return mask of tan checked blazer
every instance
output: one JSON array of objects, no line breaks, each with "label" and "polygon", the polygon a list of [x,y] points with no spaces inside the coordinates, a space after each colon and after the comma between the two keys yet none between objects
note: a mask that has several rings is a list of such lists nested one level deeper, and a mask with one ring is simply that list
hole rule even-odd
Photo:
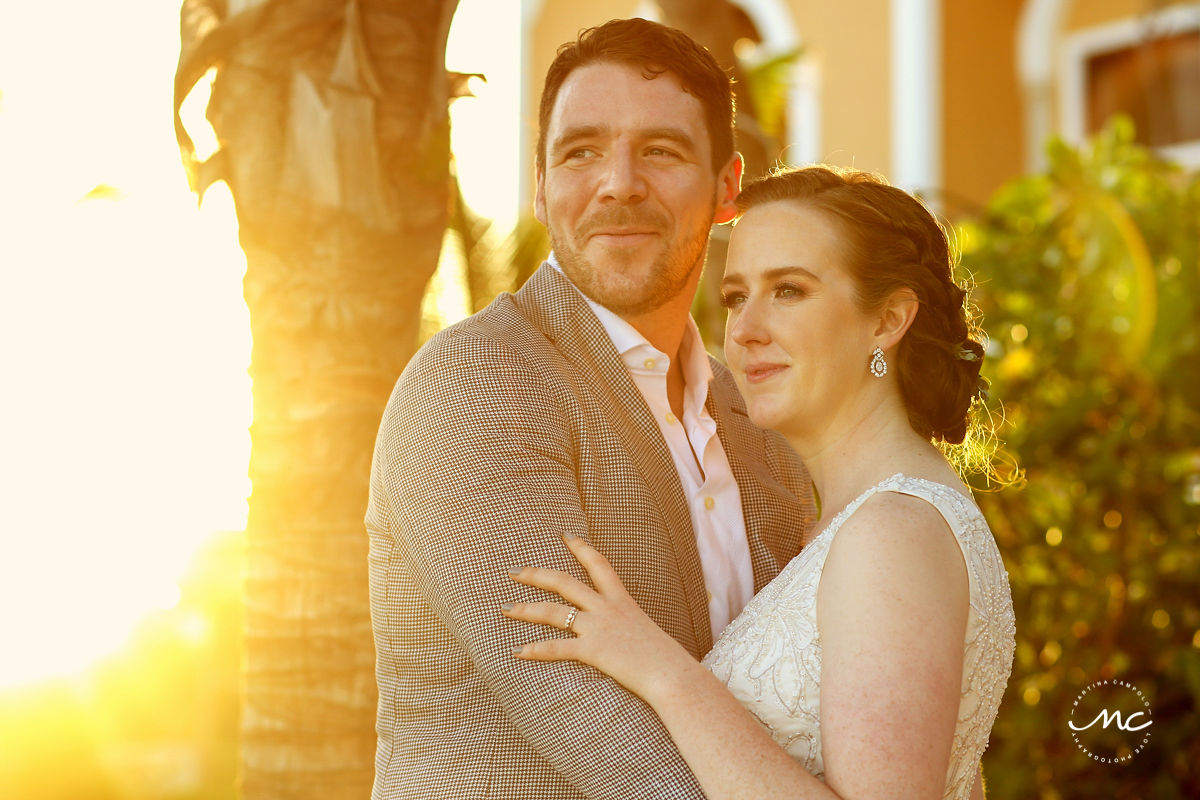
[{"label": "tan checked blazer", "polygon": [[[398,381],[378,432],[366,521],[370,537],[370,584],[379,692],[374,800],[405,798],[612,798],[701,798],[702,793],[653,711],[609,678],[579,663],[526,663],[511,656],[513,645],[562,633],[502,618],[501,602],[551,598],[509,581],[509,567],[534,564],[583,574],[559,538],[565,530],[584,535],[610,559],[631,593],[651,617],[698,658],[712,646],[706,591],[686,500],[666,443],[606,332],[580,295],[554,268],[544,265],[517,295],[502,294],[484,311],[440,333],[419,351]],[[808,476],[781,438],[752,426],[728,371],[716,362],[708,406],[740,486],[757,591],[795,555],[812,517]]]}]

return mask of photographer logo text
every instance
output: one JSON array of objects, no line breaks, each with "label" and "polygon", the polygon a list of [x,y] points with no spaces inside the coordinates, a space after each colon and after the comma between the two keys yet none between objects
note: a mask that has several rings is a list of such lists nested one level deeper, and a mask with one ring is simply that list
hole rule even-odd
[{"label": "photographer logo text", "polygon": [[1105,680],[1093,683],[1083,689],[1073,702],[1068,726],[1073,740],[1082,752],[1096,762],[1120,764],[1128,762],[1148,745],[1151,737],[1152,713],[1149,701],[1135,685],[1122,680]]}]

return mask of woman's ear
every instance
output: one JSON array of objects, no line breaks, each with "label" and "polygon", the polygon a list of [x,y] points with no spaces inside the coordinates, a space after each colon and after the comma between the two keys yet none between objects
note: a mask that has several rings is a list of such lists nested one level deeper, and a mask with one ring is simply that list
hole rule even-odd
[{"label": "woman's ear", "polygon": [[884,305],[880,313],[878,326],[875,332],[876,344],[885,351],[896,345],[912,324],[919,309],[919,302],[915,293],[912,289],[905,287],[894,291]]}]

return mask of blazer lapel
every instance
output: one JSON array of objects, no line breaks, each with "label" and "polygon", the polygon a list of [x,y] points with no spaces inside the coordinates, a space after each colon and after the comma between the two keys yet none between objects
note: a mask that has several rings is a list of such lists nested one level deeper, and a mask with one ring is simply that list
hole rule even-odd
[{"label": "blazer lapel", "polygon": [[718,432],[740,491],[756,593],[777,576],[784,565],[796,555],[804,531],[811,522],[810,508],[778,482],[765,460],[765,433],[750,421],[744,402],[727,372],[718,366],[714,366],[715,377],[709,393],[709,411],[717,422]]},{"label": "blazer lapel", "polygon": [[690,612],[693,630],[682,634],[691,634],[701,654],[712,648],[712,638],[706,587],[689,509],[674,462],[663,436],[606,331],[577,290],[549,264],[543,264],[516,296],[518,305],[585,377],[581,382],[592,390],[605,408],[607,416],[631,456],[642,478],[662,504],[659,508],[644,511],[659,514],[668,533],[686,593],[685,602]]}]

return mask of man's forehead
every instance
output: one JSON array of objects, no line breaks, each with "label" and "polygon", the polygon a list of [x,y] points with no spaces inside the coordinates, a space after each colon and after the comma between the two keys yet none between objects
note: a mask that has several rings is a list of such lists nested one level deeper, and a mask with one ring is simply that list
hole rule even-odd
[{"label": "man's forehead", "polygon": [[680,122],[703,125],[704,114],[701,102],[684,87],[679,78],[672,72],[652,73],[637,65],[620,62],[596,62],[578,67],[569,74],[558,91],[548,122],[551,128],[580,125],[609,126],[620,120],[636,117],[646,118],[648,125],[661,125],[664,119],[673,117]]},{"label": "man's forehead", "polygon": [[[654,72],[636,64],[604,61],[586,64],[576,68],[564,79],[555,99],[554,110],[561,109],[565,101],[579,94],[602,92],[626,91],[664,96],[679,95],[681,100],[690,100],[699,105],[699,100],[687,90],[678,76],[670,71]],[[615,109],[596,109],[602,111]]]}]

